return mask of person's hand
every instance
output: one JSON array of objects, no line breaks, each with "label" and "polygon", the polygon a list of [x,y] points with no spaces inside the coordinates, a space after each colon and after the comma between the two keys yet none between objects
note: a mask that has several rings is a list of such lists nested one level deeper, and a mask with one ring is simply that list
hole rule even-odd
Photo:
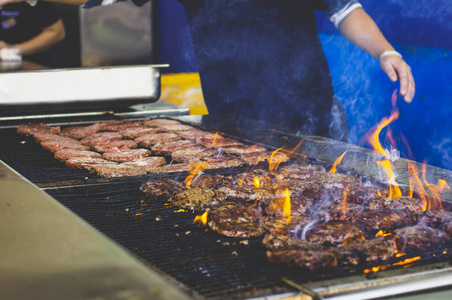
[{"label": "person's hand", "polygon": [[410,67],[402,58],[395,54],[396,55],[389,55],[380,57],[380,65],[382,69],[393,82],[400,81],[400,93],[404,98],[405,102],[411,103],[415,93],[415,84],[413,76]]},{"label": "person's hand", "polygon": [[2,9],[4,5],[11,3],[16,3],[25,1],[23,0],[0,0],[0,9]]}]

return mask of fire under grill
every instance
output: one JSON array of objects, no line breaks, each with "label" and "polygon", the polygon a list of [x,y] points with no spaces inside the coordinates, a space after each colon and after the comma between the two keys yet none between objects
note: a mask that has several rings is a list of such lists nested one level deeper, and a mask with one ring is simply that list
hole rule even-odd
[{"label": "fire under grill", "polygon": [[[399,259],[395,258],[384,263],[384,271],[381,265],[326,269],[320,269],[313,271],[271,263],[266,259],[266,250],[262,245],[262,238],[251,238],[246,240],[222,236],[192,222],[197,214],[171,206],[166,201],[149,201],[139,190],[140,186],[149,179],[165,177],[180,181],[186,177],[187,173],[167,174],[157,174],[125,178],[101,178],[84,170],[71,169],[54,159],[52,154],[43,150],[30,138],[25,138],[17,135],[14,127],[1,129],[0,134],[3,142],[0,146],[0,159],[41,188],[94,227],[136,255],[151,268],[156,270],[192,297],[213,298],[248,298],[289,295],[301,289],[315,297],[344,294],[354,290],[368,290],[380,284],[385,287],[440,276],[445,276],[452,272],[450,265],[452,256],[443,248],[423,254],[422,259],[401,264]],[[298,136],[276,131],[269,126],[254,121],[227,116],[223,119],[206,116],[202,120],[192,117],[183,117],[178,119],[206,130],[221,132],[247,143],[261,143],[272,150],[283,146],[294,148],[304,138],[303,148],[298,150],[298,156],[314,164],[329,166],[345,149],[353,154],[339,166],[339,172],[352,172],[375,182],[375,170],[369,170],[367,162],[371,152],[355,146],[338,143],[323,138]],[[448,171],[433,168],[430,177],[452,178]],[[210,171],[214,173],[228,175],[241,169]],[[407,174],[400,172],[400,183],[407,179]],[[403,259],[415,257],[420,253],[407,254]],[[404,291],[417,290],[411,286]],[[436,286],[432,283],[423,289]],[[451,206],[444,202],[446,210]],[[404,161],[400,159],[400,170]],[[445,194],[446,201],[451,195]]]}]

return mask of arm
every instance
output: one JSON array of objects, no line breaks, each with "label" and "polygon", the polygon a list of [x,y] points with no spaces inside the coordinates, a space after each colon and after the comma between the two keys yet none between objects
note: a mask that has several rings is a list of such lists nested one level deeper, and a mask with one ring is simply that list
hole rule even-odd
[{"label": "arm", "polygon": [[0,42],[0,48],[18,48],[21,55],[29,55],[45,51],[49,49],[57,43],[64,39],[65,35],[65,29],[63,23],[60,18],[58,21],[51,25],[43,29],[41,33],[35,37],[27,41],[21,43],[17,45],[9,45],[3,42]]},{"label": "arm", "polygon": [[340,31],[344,36],[357,46],[369,53],[374,57],[380,60],[380,64],[383,71],[387,74],[391,81],[395,82],[398,78],[400,82],[400,94],[404,96],[404,100],[409,103],[412,101],[415,91],[415,85],[411,70],[411,69],[402,58],[396,55],[389,55],[380,58],[381,54],[387,51],[394,51],[394,49],[385,38],[375,23],[367,13],[362,8],[356,8],[340,23]]}]

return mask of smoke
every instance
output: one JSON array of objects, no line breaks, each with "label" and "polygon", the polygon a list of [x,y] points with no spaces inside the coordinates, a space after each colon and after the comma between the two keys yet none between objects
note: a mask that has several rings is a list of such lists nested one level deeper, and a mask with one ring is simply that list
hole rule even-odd
[{"label": "smoke", "polygon": [[431,142],[431,146],[434,151],[434,153],[432,156],[440,159],[440,165],[444,166],[446,168],[451,169],[452,167],[452,139],[449,137],[443,137],[438,140]]}]

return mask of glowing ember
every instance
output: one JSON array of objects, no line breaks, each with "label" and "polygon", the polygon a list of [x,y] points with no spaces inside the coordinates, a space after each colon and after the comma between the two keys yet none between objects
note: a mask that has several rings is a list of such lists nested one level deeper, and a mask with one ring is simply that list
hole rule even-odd
[{"label": "glowing ember", "polygon": [[385,232],[381,230],[374,236],[377,237],[383,237],[391,235],[391,233],[385,233]]},{"label": "glowing ember", "polygon": [[206,169],[208,165],[205,163],[201,163],[197,165],[191,173],[191,175],[187,176],[187,177],[184,181],[184,182],[186,185],[187,189],[190,189],[190,186],[192,182],[196,176],[202,174],[205,169]]},{"label": "glowing ember", "polygon": [[329,171],[331,174],[335,174],[336,170],[336,168],[341,162],[343,158],[347,152],[346,150],[341,156],[336,159],[332,166],[331,170]]},{"label": "glowing ember", "polygon": [[416,256],[418,257],[409,258],[399,262],[393,264],[393,266],[399,265],[403,265],[416,261],[421,259],[421,257],[420,256]]},{"label": "glowing ember", "polygon": [[198,223],[204,225],[208,224],[207,223],[207,221],[208,211],[207,211],[205,212],[204,213],[204,214],[200,216],[196,216],[194,220],[194,223]]}]

